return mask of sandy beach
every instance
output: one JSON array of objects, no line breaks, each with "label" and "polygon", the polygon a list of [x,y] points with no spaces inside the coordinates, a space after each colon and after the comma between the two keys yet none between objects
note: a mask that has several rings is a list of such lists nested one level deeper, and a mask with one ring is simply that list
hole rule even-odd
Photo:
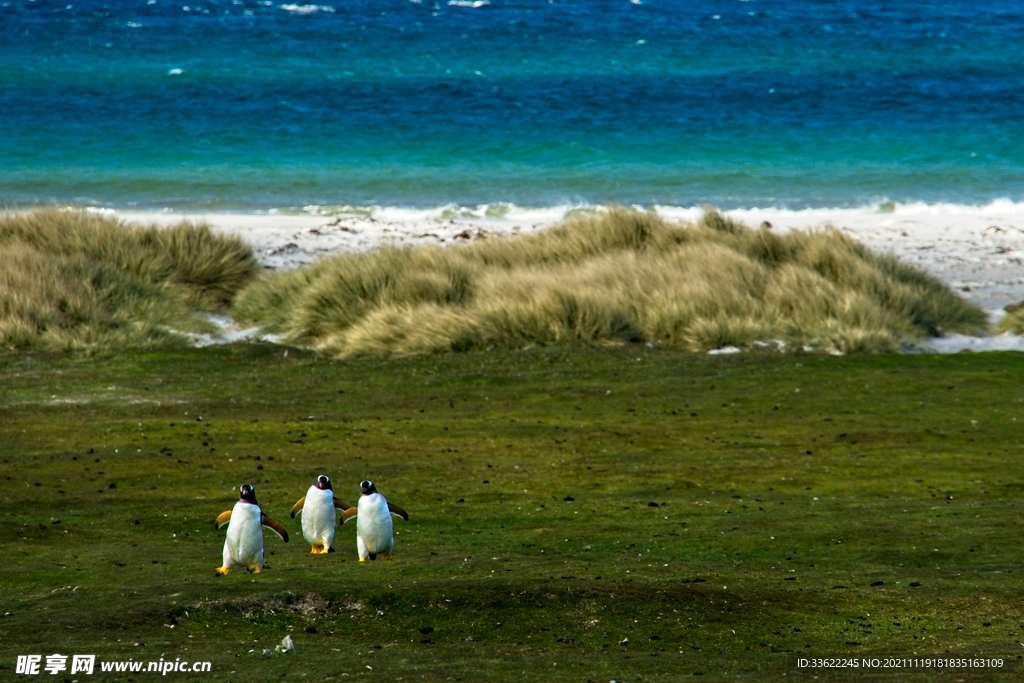
[{"label": "sandy beach", "polygon": [[[751,226],[770,224],[772,231],[810,230],[833,226],[877,251],[891,254],[940,278],[968,299],[995,314],[1008,304],[1024,300],[1024,203],[998,201],[982,206],[909,204],[851,209],[812,209],[793,211],[773,208],[732,210],[724,213]],[[533,210],[502,206],[499,212],[485,206],[472,209],[449,207],[426,210],[381,208],[349,211],[325,211],[312,206],[303,213],[155,213],[115,212],[126,221],[167,225],[184,220],[205,221],[218,230],[238,235],[253,245],[261,262],[270,269],[288,269],[334,254],[367,251],[381,247],[429,244],[450,245],[494,235],[506,235],[539,231],[561,220],[576,208],[567,206]],[[701,208],[655,207],[659,213],[671,219],[696,220]]]}]

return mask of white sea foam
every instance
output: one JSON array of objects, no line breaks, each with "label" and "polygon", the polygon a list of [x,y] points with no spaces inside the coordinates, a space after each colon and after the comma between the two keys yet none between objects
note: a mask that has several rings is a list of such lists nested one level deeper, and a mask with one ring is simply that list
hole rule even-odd
[{"label": "white sea foam", "polygon": [[296,4],[285,4],[279,5],[279,9],[289,12],[299,14],[309,14],[319,12],[334,13],[335,9],[330,6],[307,4],[300,5]]},{"label": "white sea foam", "polygon": [[472,8],[478,8],[486,6],[490,4],[489,0],[449,0],[447,4],[450,6]]}]

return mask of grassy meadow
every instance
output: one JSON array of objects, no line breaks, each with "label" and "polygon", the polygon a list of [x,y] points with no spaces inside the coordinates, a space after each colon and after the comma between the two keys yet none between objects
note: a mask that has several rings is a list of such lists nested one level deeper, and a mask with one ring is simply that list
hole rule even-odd
[{"label": "grassy meadow", "polygon": [[[13,681],[16,654],[91,653],[103,660],[210,660],[212,675],[169,674],[184,680],[588,681],[769,680],[1018,680],[1024,628],[1020,555],[1024,402],[1024,366],[1014,353],[943,356],[758,354],[712,357],[663,348],[568,345],[391,359],[333,360],[291,348],[247,344],[203,349],[0,355],[0,679]],[[331,474],[338,495],[351,503],[364,476],[411,515],[398,523],[394,561],[358,564],[351,524],[340,529],[336,554],[312,556],[288,510],[319,473]],[[214,516],[234,503],[240,483],[253,483],[263,508],[293,532],[288,545],[267,533],[265,572],[214,578],[225,534],[212,528]],[[985,655],[1005,659],[1002,671],[917,672],[799,670],[796,657],[870,655]],[[154,680],[153,674],[94,675],[95,680]],[[293,636],[296,653],[272,652],[285,635]]]},{"label": "grassy meadow", "polygon": [[[922,678],[930,673],[799,670],[798,656],[973,655],[1003,658],[1004,670],[957,672],[950,680],[1012,680],[1024,654],[1018,543],[1024,387],[1018,354],[931,356],[874,354],[932,334],[984,331],[985,315],[927,274],[863,247],[835,230],[782,234],[741,226],[710,209],[696,225],[671,224],[650,213],[612,208],[527,237],[485,239],[451,248],[420,247],[332,257],[291,272],[261,273],[249,245],[192,223],[159,230],[84,212],[49,210],[0,217],[0,664],[0,679],[13,679],[17,654],[98,654],[100,661],[210,660],[214,680],[623,681]],[[351,524],[340,529],[335,554],[312,557],[288,511],[321,472],[331,475],[339,498],[354,504],[363,477],[412,515],[397,527],[395,561],[359,564]],[[215,515],[232,506],[242,483],[254,484],[262,507],[292,531],[290,544],[266,534],[267,569],[215,578],[225,532],[213,529]],[[283,336],[291,346],[251,344],[192,350],[184,333],[208,331],[213,311]],[[738,357],[692,354],[728,344],[749,350]],[[144,681],[154,674],[98,674],[97,680]],[[286,634],[297,644],[293,654],[273,650]],[[788,354],[759,349],[783,341]]]}]

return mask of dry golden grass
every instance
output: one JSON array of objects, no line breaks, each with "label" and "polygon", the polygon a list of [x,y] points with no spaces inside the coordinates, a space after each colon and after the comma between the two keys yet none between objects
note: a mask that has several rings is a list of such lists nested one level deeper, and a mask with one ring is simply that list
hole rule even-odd
[{"label": "dry golden grass", "polygon": [[672,224],[651,213],[617,208],[574,217],[557,227],[531,236],[488,239],[457,247],[386,248],[374,253],[333,257],[292,272],[267,275],[239,293],[234,310],[236,317],[284,335],[294,343],[320,348],[340,356],[398,356],[497,345],[505,346],[572,341],[595,343],[642,341],[675,344],[695,351],[774,340],[839,352],[893,350],[903,341],[948,331],[977,332],[985,328],[985,315],[934,278],[891,257],[875,254],[834,229],[783,234],[745,227],[710,209],[696,225]]},{"label": "dry golden grass", "polygon": [[1000,319],[996,325],[996,330],[1001,333],[1009,333],[1019,335],[1024,335],[1024,308],[1017,308]]},{"label": "dry golden grass", "polygon": [[255,275],[258,267],[250,248],[239,239],[215,236],[206,225],[182,224],[165,229],[127,225],[108,217],[83,212],[46,209],[33,212],[0,216],[0,348],[55,350],[124,346],[160,346],[182,342],[182,338],[168,330],[197,331],[209,326],[195,314],[195,309],[216,310],[228,307],[235,293]]}]

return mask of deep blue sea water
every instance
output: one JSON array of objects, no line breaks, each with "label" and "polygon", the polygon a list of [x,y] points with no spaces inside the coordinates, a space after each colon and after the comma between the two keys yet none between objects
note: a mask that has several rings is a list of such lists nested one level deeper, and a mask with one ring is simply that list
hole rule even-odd
[{"label": "deep blue sea water", "polygon": [[457,3],[429,0],[319,0],[317,5],[245,0],[0,0],[0,206],[54,202],[157,209],[254,210],[322,205],[439,206],[509,202],[524,206],[612,202],[685,206],[710,203],[724,207],[849,207],[886,200],[979,204],[998,198],[1024,201],[1024,3],[1005,0],[497,0]]}]

